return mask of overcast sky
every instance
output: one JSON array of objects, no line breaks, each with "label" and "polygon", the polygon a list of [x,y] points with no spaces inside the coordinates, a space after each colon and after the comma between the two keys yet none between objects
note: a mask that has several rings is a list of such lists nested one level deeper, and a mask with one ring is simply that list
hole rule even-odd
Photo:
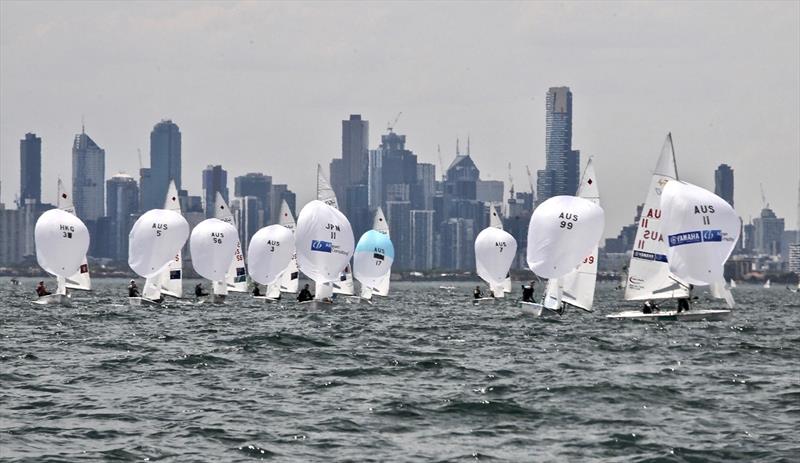
[{"label": "overcast sky", "polygon": [[370,121],[370,146],[376,147],[388,121],[403,111],[394,131],[407,135],[407,146],[424,162],[438,163],[436,149],[440,144],[445,165],[453,158],[456,138],[472,137],[472,155],[484,178],[507,180],[510,161],[517,190],[527,190],[526,164],[534,171],[544,166],[545,95],[549,86],[571,86],[574,99],[573,147],[595,158],[609,237],[634,218],[635,206],[642,200],[666,132],[673,131],[681,178],[713,190],[713,170],[722,162],[735,169],[735,207],[746,221],[761,210],[760,182],[774,211],[795,228],[800,174],[800,2],[626,2],[436,3],[98,2],[22,2],[0,1],[0,171],[2,202],[10,203],[19,190],[19,140],[30,130],[43,138],[43,201],[54,202],[57,176],[71,184],[71,143],[85,116],[87,133],[106,151],[106,176],[122,171],[138,176],[137,147],[142,150],[145,167],[149,162],[149,132],[162,117],[176,121],[183,134],[183,184],[193,194],[200,194],[202,166],[221,163],[228,171],[231,194],[234,176],[253,171],[264,172],[298,192],[299,205],[312,198],[314,166],[341,154],[341,120],[356,112]]}]

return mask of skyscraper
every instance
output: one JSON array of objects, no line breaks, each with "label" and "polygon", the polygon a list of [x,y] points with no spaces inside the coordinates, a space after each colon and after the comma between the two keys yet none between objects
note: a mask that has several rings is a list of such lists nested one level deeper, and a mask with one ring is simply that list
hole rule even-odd
[{"label": "skyscraper", "polygon": [[219,165],[210,165],[202,172],[202,184],[206,218],[214,217],[214,205],[217,191],[221,194],[224,200],[228,203],[227,172]]},{"label": "skyscraper", "polygon": [[356,236],[367,228],[369,220],[368,197],[368,177],[369,155],[368,143],[369,133],[369,122],[362,119],[360,114],[350,115],[349,120],[342,120],[341,158],[332,160],[330,164],[331,185],[336,195],[343,213],[350,218]]},{"label": "skyscraper", "polygon": [[569,87],[551,87],[548,91],[546,99],[546,144],[545,148],[546,160],[545,169],[537,172],[537,195],[540,202],[557,195],[574,195],[578,188],[580,173],[580,152],[572,149],[572,94]]},{"label": "skyscraper", "polygon": [[733,207],[734,205],[734,172],[732,168],[726,164],[722,164],[715,170],[715,194],[721,197]]},{"label": "skyscraper", "polygon": [[72,183],[73,199],[77,216],[85,221],[95,221],[104,215],[105,156],[105,151],[96,144],[83,130],[82,133],[75,136],[72,153]]},{"label": "skyscraper", "polygon": [[169,119],[161,121],[155,125],[150,135],[150,168],[142,169],[140,186],[142,190],[142,210],[146,210],[163,207],[164,201],[170,181],[174,180],[178,190],[181,190],[181,133],[178,126]]},{"label": "skyscraper", "polygon": [[246,175],[235,177],[234,182],[234,195],[238,198],[243,198],[249,196],[255,197],[258,201],[258,205],[254,206],[250,205],[249,207],[258,207],[263,212],[261,216],[264,222],[259,227],[270,220],[272,206],[272,202],[270,197],[272,188],[272,177],[259,173],[247,173]]},{"label": "skyscraper", "polygon": [[106,214],[110,221],[109,253],[109,257],[116,260],[126,260],[128,253],[128,235],[133,224],[133,216],[139,211],[139,188],[135,179],[129,175],[120,173],[110,178],[106,183]]},{"label": "skyscraper", "polygon": [[761,212],[760,217],[753,219],[755,240],[754,247],[756,252],[767,255],[779,255],[781,250],[781,244],[785,225],[783,218],[778,218],[772,209],[767,205]]},{"label": "skyscraper", "polygon": [[41,138],[37,137],[34,133],[26,133],[24,139],[20,140],[20,193],[19,204],[25,204],[25,199],[32,199],[39,203],[41,202]]}]

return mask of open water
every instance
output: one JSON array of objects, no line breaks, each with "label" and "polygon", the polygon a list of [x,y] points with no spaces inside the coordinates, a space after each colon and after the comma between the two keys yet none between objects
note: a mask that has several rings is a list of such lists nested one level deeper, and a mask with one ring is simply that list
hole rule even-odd
[{"label": "open water", "polygon": [[438,288],[439,284],[397,283],[391,296],[372,305],[341,305],[321,311],[288,302],[280,306],[256,304],[245,295],[233,295],[227,306],[192,305],[188,300],[161,308],[128,307],[124,280],[99,280],[92,295],[76,294],[73,308],[41,307],[29,305],[34,279],[25,279],[22,287],[10,287],[4,278],[0,290],[0,460],[7,461],[348,461],[799,461],[800,453],[800,296],[775,285],[770,291],[752,285],[733,289],[740,306],[729,322],[647,324],[607,320],[602,316],[620,308],[621,293],[609,285],[599,285],[595,314],[571,312],[557,322],[519,316],[512,301],[474,307],[469,300],[471,285],[459,283],[451,294]]}]

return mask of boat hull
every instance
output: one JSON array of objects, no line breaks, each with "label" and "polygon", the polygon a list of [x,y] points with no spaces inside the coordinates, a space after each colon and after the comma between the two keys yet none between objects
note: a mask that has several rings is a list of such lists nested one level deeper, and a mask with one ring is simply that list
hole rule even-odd
[{"label": "boat hull", "polygon": [[128,297],[129,305],[134,306],[158,306],[162,304],[160,302],[142,297]]},{"label": "boat hull", "polygon": [[59,305],[69,307],[72,305],[70,296],[63,294],[53,294],[49,295],[40,297],[32,302],[33,304],[40,305]]},{"label": "boat hull", "polygon": [[544,307],[543,304],[520,301],[520,309],[523,314],[530,315],[540,318],[561,318],[561,313],[555,310]]},{"label": "boat hull", "polygon": [[730,318],[731,311],[726,309],[710,309],[708,310],[692,310],[679,313],[676,311],[661,311],[656,313],[646,314],[638,310],[626,311],[606,316],[605,318],[621,320],[631,320],[649,322],[678,321],[721,321]]},{"label": "boat hull", "polygon": [[273,298],[266,296],[254,296],[254,299],[257,301],[263,302],[267,304],[279,303],[282,300],[274,298]]},{"label": "boat hull", "polygon": [[480,298],[472,300],[473,305],[485,304],[490,303],[496,302],[496,298],[488,297],[484,298]]}]

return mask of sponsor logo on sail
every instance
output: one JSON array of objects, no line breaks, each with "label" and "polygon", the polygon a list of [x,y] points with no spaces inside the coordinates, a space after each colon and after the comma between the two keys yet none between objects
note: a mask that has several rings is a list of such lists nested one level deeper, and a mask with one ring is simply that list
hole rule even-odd
[{"label": "sponsor logo on sail", "polygon": [[311,251],[330,253],[332,252],[332,243],[327,241],[317,240],[312,240],[311,245]]}]

